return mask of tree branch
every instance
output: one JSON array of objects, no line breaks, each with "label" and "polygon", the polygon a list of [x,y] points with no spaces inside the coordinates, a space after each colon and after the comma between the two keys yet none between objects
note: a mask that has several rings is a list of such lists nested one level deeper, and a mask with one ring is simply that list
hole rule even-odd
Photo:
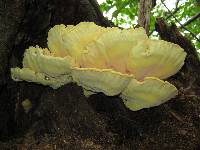
[{"label": "tree branch", "polygon": [[[187,26],[188,25],[200,17],[200,12],[198,13],[192,17],[187,21],[183,24],[183,26]],[[182,26],[179,27],[182,28]]]},{"label": "tree branch", "polygon": [[[172,11],[171,14],[166,17],[165,20],[166,20],[172,17],[172,15],[175,15],[180,9],[178,6],[178,4],[180,0],[177,0],[176,2],[176,6],[174,10],[173,9],[173,13]],[[149,34],[149,36],[155,31],[155,27]]]},{"label": "tree branch", "polygon": [[175,6],[177,6],[174,8],[178,8],[178,5],[180,0],[176,0]]},{"label": "tree branch", "polygon": [[172,16],[175,20],[181,27],[182,28],[189,32],[199,43],[200,41],[200,39],[196,37],[196,35],[185,27],[184,25],[180,23],[178,19],[173,15],[175,14],[172,14],[172,12],[170,10],[163,1],[164,0],[161,0],[161,2]]},{"label": "tree branch", "polygon": [[180,9],[179,7],[176,7],[173,12],[170,12],[172,13],[165,18],[165,19],[169,19],[170,18],[177,13]]}]

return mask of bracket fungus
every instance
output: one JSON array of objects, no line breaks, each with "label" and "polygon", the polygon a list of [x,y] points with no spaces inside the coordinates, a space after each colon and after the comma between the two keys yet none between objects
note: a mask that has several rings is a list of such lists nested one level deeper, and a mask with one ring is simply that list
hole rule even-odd
[{"label": "bracket fungus", "polygon": [[23,68],[11,68],[11,75],[13,80],[18,81],[24,80],[30,82],[35,82],[40,84],[47,85],[55,89],[70,82],[74,82],[83,88],[84,94],[86,97],[96,93],[101,92],[109,96],[119,95],[122,99],[124,103],[129,109],[134,111],[159,105],[174,97],[179,93],[176,87],[168,82],[163,80],[176,73],[180,70],[184,63],[186,54],[180,46],[172,43],[160,40],[153,40],[148,38],[143,28],[130,29],[106,28],[97,25],[91,22],[82,22],[75,26],[56,25],[48,32],[48,48],[43,49],[37,46],[35,47],[30,47],[24,51]]}]

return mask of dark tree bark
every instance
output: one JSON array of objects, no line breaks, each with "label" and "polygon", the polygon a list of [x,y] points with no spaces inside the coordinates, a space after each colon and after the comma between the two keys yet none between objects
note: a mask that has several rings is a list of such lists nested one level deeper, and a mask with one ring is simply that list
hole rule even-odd
[{"label": "dark tree bark", "polygon": [[[46,41],[48,30],[53,26],[57,24],[76,24],[82,21],[92,21],[102,26],[112,26],[111,22],[104,18],[95,0],[13,0],[2,0],[0,3],[0,138],[6,142],[0,142],[0,148],[21,149],[106,149],[198,149],[200,144],[200,101],[199,94],[200,80],[199,76],[200,72],[199,64],[195,50],[191,42],[182,36],[174,25],[170,26],[160,19],[157,23],[157,29],[162,39],[176,43],[183,47],[188,54],[185,65],[179,73],[169,79],[172,82],[181,90],[179,96],[168,102],[160,106],[135,112],[132,112],[126,109],[121,101],[118,97],[108,97],[102,94],[93,95],[89,98],[84,97],[81,88],[74,84],[66,85],[56,90],[37,84],[24,82],[15,82],[10,79],[10,67],[21,66],[24,50],[31,45],[38,45],[42,47],[46,47]],[[29,113],[25,113],[21,102],[28,98],[33,103]]]}]

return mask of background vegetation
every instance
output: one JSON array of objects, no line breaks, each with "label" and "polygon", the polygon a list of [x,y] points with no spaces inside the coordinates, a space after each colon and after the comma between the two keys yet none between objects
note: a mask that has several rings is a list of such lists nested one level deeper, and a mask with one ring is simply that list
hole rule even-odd
[{"label": "background vegetation", "polygon": [[[200,57],[200,1],[198,0],[153,0],[153,5],[151,18],[150,31],[150,36],[154,38],[158,38],[158,36],[155,30],[155,21],[157,17],[163,17],[169,23],[174,22],[179,28],[182,34],[183,34],[191,40],[195,46],[198,52],[198,53]],[[138,6],[139,0],[97,0],[100,4],[100,6],[105,16],[117,25],[126,28],[133,27],[137,25],[138,13]]]}]

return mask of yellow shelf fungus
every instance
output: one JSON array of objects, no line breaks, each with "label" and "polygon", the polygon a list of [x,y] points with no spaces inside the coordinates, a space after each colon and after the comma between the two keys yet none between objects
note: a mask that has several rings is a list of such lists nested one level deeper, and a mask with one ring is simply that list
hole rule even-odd
[{"label": "yellow shelf fungus", "polygon": [[125,74],[121,74],[120,72],[116,72],[111,69],[105,69],[87,68],[74,68],[73,70],[72,68],[72,73],[73,81],[74,81],[79,85],[83,87],[84,89],[88,91],[92,91],[96,93],[99,92],[103,92],[105,95],[112,96],[120,94],[127,86],[131,80],[133,76]]},{"label": "yellow shelf fungus", "polygon": [[[145,77],[143,81],[141,81],[141,82],[133,78],[127,87],[122,93],[120,96],[123,100],[125,105],[129,108],[133,110],[138,110],[144,108],[146,108],[159,105],[163,103],[172,98],[178,94],[178,92],[175,86],[166,81],[161,80],[155,77]],[[158,100],[159,98],[159,102]]]},{"label": "yellow shelf fungus", "polygon": [[71,25],[56,25],[48,32],[48,48],[43,49],[38,47],[31,47],[24,52],[23,68],[11,68],[11,75],[13,80],[18,81],[24,80],[30,82],[34,82],[49,86],[56,89],[65,84],[72,82],[76,83],[83,88],[84,95],[88,97],[89,96],[96,93],[101,92],[108,96],[120,95],[126,107],[134,111],[159,105],[174,97],[179,93],[175,86],[166,81],[160,79],[165,79],[178,72],[183,65],[186,55],[183,49],[178,45],[168,42],[160,40],[152,40],[148,38],[143,28],[131,29],[106,28],[98,26],[91,22],[82,22],[75,26]]}]

